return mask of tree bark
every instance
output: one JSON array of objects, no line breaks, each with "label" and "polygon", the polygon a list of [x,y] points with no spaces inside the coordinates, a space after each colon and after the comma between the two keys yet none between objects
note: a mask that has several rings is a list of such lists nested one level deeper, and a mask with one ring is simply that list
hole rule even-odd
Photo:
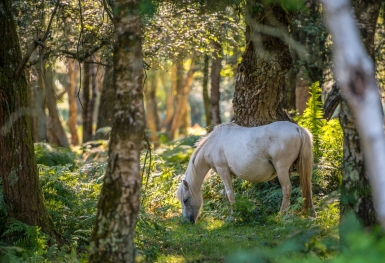
[{"label": "tree bark", "polygon": [[134,243],[135,229],[139,207],[139,201],[141,180],[140,173],[140,151],[146,123],[144,110],[142,82],[143,72],[142,67],[143,63],[141,43],[141,21],[139,13],[140,0],[115,0],[114,21],[116,36],[114,46],[114,82],[116,98],[114,110],[114,123],[112,127],[110,144],[108,165],[98,205],[97,217],[90,247],[90,262],[135,262],[135,247]]},{"label": "tree bark", "polygon": [[272,34],[279,31],[281,35],[287,33],[287,29],[289,25],[289,14],[283,10],[279,3],[272,3],[263,5],[263,10],[258,10],[254,7],[260,2],[255,0],[248,0],[246,7],[246,39],[247,47],[242,57],[242,61],[238,67],[238,75],[236,81],[233,103],[234,113],[234,122],[242,126],[258,126],[281,120],[292,120],[283,108],[282,102],[283,94],[282,94],[286,73],[292,66],[292,59],[287,43]]},{"label": "tree bark", "polygon": [[90,120],[89,115],[93,113],[89,112],[90,108],[90,98],[91,94],[90,89],[91,81],[91,71],[90,64],[87,62],[91,62],[88,59],[83,65],[83,76],[82,91],[83,89],[82,96],[82,124],[83,128],[82,143],[85,143],[92,139],[92,121],[90,124]]},{"label": "tree bark", "polygon": [[[94,117],[96,101],[97,99],[99,86],[98,88],[98,72],[97,65],[95,64],[91,64],[90,66],[90,70],[91,90],[91,94],[89,104],[88,103],[87,115],[88,131],[89,131],[91,135],[91,140],[94,133],[93,130]],[[96,59],[93,57],[91,61],[96,63]]]},{"label": "tree bark", "polygon": [[44,78],[43,67],[42,63],[38,63],[34,68],[33,66],[31,70],[36,70],[37,76],[36,80],[30,82],[31,88],[32,97],[31,98],[33,106],[33,110],[32,114],[34,122],[33,123],[33,129],[35,132],[35,141],[39,142],[44,141],[48,141],[47,128],[47,117],[45,112],[45,108],[46,94],[44,87]]},{"label": "tree bark", "polygon": [[151,72],[151,71],[147,73],[148,75],[146,83],[144,90],[145,91],[146,111],[147,126],[149,134],[148,138],[150,142],[156,146],[154,147],[159,146],[159,139],[157,133],[160,129],[160,123],[158,110],[157,103],[156,93],[157,89],[157,76],[156,72]]},{"label": "tree bark", "polygon": [[[353,6],[361,8],[355,10],[356,16],[360,23],[361,30],[367,28],[363,38],[367,53],[360,38],[356,23],[351,14],[351,7],[348,0],[321,0],[325,7],[325,18],[326,24],[334,39],[335,76],[341,89],[343,100],[342,105],[344,109],[340,116],[344,130],[344,141],[345,145],[343,171],[343,197],[347,192],[358,194],[352,197],[358,202],[353,205],[351,201],[342,203],[344,211],[351,210],[368,226],[373,225],[370,191],[365,172],[365,167],[368,173],[373,196],[375,210],[377,218],[385,229],[385,194],[383,190],[385,186],[385,138],[383,128],[384,123],[379,91],[374,75],[374,67],[373,62],[368,55],[374,54],[369,36],[374,36],[375,25],[380,1],[373,1],[369,3],[362,1],[355,1]],[[350,111],[345,109],[347,103],[352,111],[354,119],[358,124],[360,144],[358,142],[358,134],[350,121]],[[362,152],[364,156],[365,166],[363,165]],[[348,167],[348,161],[353,167]]]},{"label": "tree bark", "polygon": [[282,107],[287,110],[296,110],[296,97],[297,79],[298,69],[294,67],[293,67],[286,73],[283,89],[283,95]]},{"label": "tree bark", "polygon": [[74,146],[79,144],[79,138],[77,128],[77,113],[76,94],[75,96],[76,90],[76,79],[75,64],[75,60],[73,59],[69,59],[68,62],[68,86],[67,90],[68,98],[69,112],[69,116],[67,124],[69,128],[71,136],[71,142]]},{"label": "tree bark", "polygon": [[57,105],[56,100],[57,100],[54,88],[53,76],[52,67],[51,63],[47,62],[47,66],[45,66],[43,71],[44,73],[44,88],[46,92],[46,96],[47,100],[46,102],[49,113],[47,125],[48,133],[48,141],[61,147],[69,148],[69,144],[68,139],[65,132],[57,109]]},{"label": "tree bark", "polygon": [[211,95],[210,99],[211,105],[211,121],[213,125],[217,125],[221,123],[220,112],[220,78],[221,64],[222,60],[220,54],[221,50],[221,46],[218,42],[214,42],[215,51],[213,55],[212,63],[211,68]]},{"label": "tree bark", "polygon": [[[360,145],[360,138],[353,112],[349,107],[345,97],[342,97],[339,117],[341,126],[344,132],[344,151],[342,167],[341,201],[340,210],[342,220],[348,213],[353,212],[364,226],[372,226],[377,223],[369,180],[366,170],[364,161],[363,150]],[[362,41],[368,54],[374,61],[374,42],[375,30],[381,4],[381,0],[371,1],[363,1],[353,0],[352,3],[359,28],[361,33]]]},{"label": "tree bark", "polygon": [[43,195],[39,182],[37,167],[35,159],[34,149],[32,136],[28,113],[27,84],[23,69],[17,78],[15,72],[22,60],[18,37],[11,7],[11,1],[0,0],[0,40],[0,80],[0,150],[1,154],[0,161],[0,173],[4,195],[4,200],[7,206],[8,218],[15,218],[27,224],[41,227],[42,231],[55,238],[60,241],[60,235],[54,230],[53,223],[45,206]]},{"label": "tree bark", "polygon": [[203,95],[205,114],[206,121],[206,125],[208,128],[211,124],[211,115],[210,104],[211,106],[210,97],[208,91],[208,84],[209,64],[209,56],[206,54],[204,58],[203,78],[203,84],[202,82],[203,90]]},{"label": "tree bark", "polygon": [[103,82],[99,107],[97,125],[97,130],[104,127],[112,127],[113,121],[113,112],[115,100],[115,95],[113,83],[113,68],[106,68],[105,71]]}]

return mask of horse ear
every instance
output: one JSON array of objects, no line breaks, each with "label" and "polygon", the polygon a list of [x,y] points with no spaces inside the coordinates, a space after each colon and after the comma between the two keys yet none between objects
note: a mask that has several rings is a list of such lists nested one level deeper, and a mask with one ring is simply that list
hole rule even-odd
[{"label": "horse ear", "polygon": [[188,181],[182,180],[182,182],[186,190],[190,189],[189,188],[189,186],[187,182]]}]

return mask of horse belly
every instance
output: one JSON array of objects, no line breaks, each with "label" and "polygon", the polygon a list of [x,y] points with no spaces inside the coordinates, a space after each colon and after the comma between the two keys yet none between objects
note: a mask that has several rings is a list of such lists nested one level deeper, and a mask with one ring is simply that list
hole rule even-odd
[{"label": "horse belly", "polygon": [[253,162],[245,163],[237,163],[239,164],[234,166],[236,167],[231,167],[232,172],[236,175],[242,179],[252,182],[256,183],[265,182],[271,180],[276,177],[276,172],[273,165],[268,161],[270,160],[257,160],[259,161],[254,160]]}]

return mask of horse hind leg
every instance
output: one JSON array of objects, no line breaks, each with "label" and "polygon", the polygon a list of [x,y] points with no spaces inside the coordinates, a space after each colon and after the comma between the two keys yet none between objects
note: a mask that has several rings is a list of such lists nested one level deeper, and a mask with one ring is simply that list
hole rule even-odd
[{"label": "horse hind leg", "polygon": [[290,198],[292,189],[292,185],[290,181],[288,168],[276,168],[278,179],[280,183],[282,190],[283,198],[280,210],[281,213],[284,213],[288,212],[286,210],[290,204]]}]

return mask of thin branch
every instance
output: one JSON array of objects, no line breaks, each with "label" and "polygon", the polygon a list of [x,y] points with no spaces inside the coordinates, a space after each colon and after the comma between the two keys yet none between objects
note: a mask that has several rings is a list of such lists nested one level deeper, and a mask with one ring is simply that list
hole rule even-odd
[{"label": "thin branch", "polygon": [[[26,53],[22,59],[21,63],[18,66],[15,72],[13,77],[16,79],[18,79],[19,78],[21,73],[32,54],[36,48],[39,44],[37,40],[36,42],[35,39],[28,47],[28,48]],[[44,43],[49,33],[53,19],[54,15],[55,16],[60,3],[60,0],[57,0],[55,7],[51,15],[50,21],[44,36],[43,39],[40,40],[41,43]]]},{"label": "thin branch", "polygon": [[106,10],[107,14],[111,21],[113,21],[113,16],[111,11],[108,7],[108,2],[107,4],[106,0],[102,0],[103,5],[105,10]]}]

